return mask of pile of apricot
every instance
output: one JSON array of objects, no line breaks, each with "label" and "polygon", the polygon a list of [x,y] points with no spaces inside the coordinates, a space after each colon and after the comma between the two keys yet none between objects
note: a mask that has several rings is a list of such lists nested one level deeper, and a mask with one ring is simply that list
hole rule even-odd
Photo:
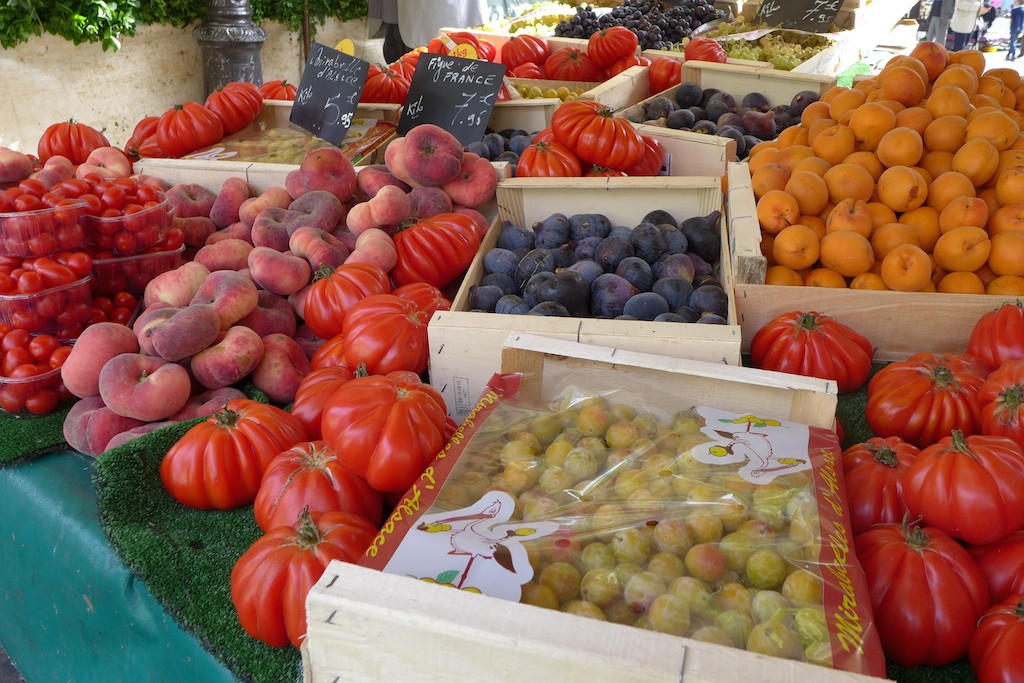
[{"label": "pile of apricot", "polygon": [[751,151],[749,162],[762,237],[761,249],[768,261],[766,284],[1024,296],[1024,80],[1010,68],[985,69],[984,55],[976,50],[950,52],[935,42],[921,42],[907,55],[894,56],[877,75],[855,82],[852,87],[833,87],[803,111],[800,124],[784,130],[776,140],[763,142]]}]

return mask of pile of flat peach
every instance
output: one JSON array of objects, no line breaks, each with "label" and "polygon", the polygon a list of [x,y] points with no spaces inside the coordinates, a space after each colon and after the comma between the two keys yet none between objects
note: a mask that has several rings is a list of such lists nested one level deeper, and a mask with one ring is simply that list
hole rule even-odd
[{"label": "pile of flat peach", "polygon": [[1024,295],[1024,93],[1024,80],[1010,68],[985,69],[984,55],[976,50],[950,52],[935,42],[921,42],[907,55],[894,56],[878,74],[855,82],[852,87],[833,87],[803,111],[800,124],[783,130],[776,140],[761,143],[750,152],[749,165],[762,237],[761,248],[768,262],[765,284],[1019,296]]}]

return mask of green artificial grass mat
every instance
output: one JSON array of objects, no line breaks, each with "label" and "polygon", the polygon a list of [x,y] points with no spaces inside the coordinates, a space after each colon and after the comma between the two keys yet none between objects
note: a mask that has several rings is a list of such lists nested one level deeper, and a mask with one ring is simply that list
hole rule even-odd
[{"label": "green artificial grass mat", "polygon": [[294,648],[272,648],[250,637],[239,625],[230,595],[229,578],[234,562],[263,534],[255,522],[251,506],[225,511],[192,510],[178,503],[163,489],[158,471],[164,454],[199,418],[155,431],[101,455],[94,465],[94,478],[98,492],[100,520],[117,552],[185,631],[189,632],[240,679],[257,683],[285,683],[302,679],[300,655]]},{"label": "green artificial grass mat", "polygon": [[27,461],[46,454],[67,449],[67,444],[63,435],[63,422],[70,408],[70,404],[44,416],[13,415],[0,410],[0,468]]},{"label": "green artificial grass mat", "polygon": [[859,62],[852,65],[842,72],[837,77],[837,85],[844,87],[852,87],[853,82],[855,77],[872,71],[872,67],[864,62]]}]

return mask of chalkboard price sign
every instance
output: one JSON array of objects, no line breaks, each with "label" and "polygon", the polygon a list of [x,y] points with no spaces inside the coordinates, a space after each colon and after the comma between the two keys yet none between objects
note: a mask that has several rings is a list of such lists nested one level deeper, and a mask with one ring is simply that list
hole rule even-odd
[{"label": "chalkboard price sign", "polygon": [[483,138],[506,70],[504,65],[476,59],[467,59],[449,55],[426,53],[419,59],[411,81],[410,89],[397,126],[398,135],[405,135],[411,128],[424,123],[434,124],[450,132],[465,145]]},{"label": "chalkboard price sign", "polygon": [[294,124],[335,145],[341,144],[352,122],[365,81],[369,66],[367,62],[321,44],[314,42],[300,81],[289,119]]},{"label": "chalkboard price sign", "polygon": [[843,4],[843,0],[763,0],[754,18],[755,23],[763,23],[771,26],[803,30],[816,33],[829,32]]}]

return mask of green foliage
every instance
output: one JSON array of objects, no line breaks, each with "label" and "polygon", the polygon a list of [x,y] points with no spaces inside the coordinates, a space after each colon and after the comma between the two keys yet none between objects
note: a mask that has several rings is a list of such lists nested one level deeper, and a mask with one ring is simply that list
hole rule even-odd
[{"label": "green foliage", "polygon": [[[206,0],[57,0],[0,0],[0,48],[9,49],[45,32],[63,37],[77,45],[88,42],[101,44],[104,50],[120,49],[120,37],[134,35],[138,24],[166,24],[179,27],[187,26],[206,17]],[[253,22],[273,21],[285,24],[293,31],[301,31],[304,0],[252,0]],[[329,18],[349,20],[367,15],[367,0],[308,0],[311,26],[321,25]]]}]

